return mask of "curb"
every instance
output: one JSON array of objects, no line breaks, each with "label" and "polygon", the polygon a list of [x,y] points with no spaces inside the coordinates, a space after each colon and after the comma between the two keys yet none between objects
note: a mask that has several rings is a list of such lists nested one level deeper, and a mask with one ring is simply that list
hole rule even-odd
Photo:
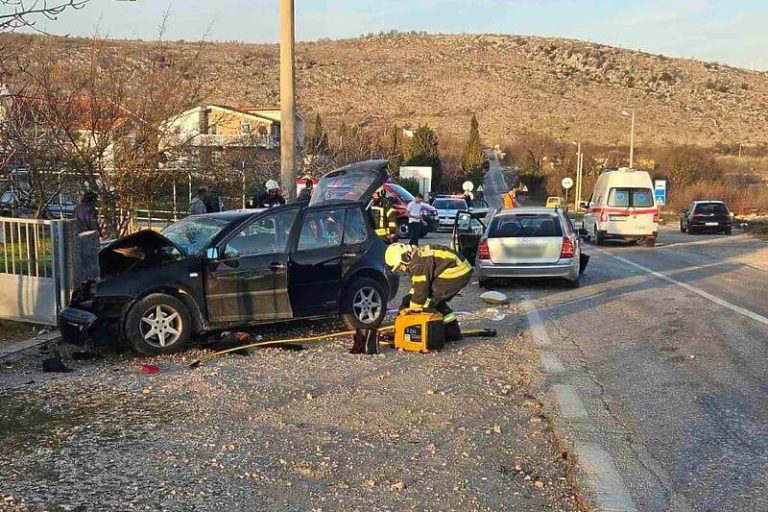
[{"label": "curb", "polygon": [[31,338],[5,346],[0,349],[0,360],[5,361],[13,360],[19,357],[21,353],[33,348],[38,347],[49,342],[58,340],[62,337],[58,330],[53,330],[53,331],[35,336]]}]

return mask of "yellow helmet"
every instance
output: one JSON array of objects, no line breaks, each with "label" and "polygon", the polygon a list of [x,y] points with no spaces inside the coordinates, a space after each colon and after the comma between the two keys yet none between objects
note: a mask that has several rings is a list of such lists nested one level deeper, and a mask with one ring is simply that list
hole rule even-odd
[{"label": "yellow helmet", "polygon": [[[404,262],[404,255],[410,255],[411,246],[403,243],[393,243],[387,247],[385,254],[385,264],[395,271]],[[408,260],[411,258],[406,257],[405,259]]]}]

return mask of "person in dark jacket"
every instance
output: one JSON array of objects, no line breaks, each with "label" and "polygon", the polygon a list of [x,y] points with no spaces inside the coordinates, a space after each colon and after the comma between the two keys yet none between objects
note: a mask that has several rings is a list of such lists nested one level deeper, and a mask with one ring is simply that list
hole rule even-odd
[{"label": "person in dark jacket", "polygon": [[298,199],[299,202],[306,202],[310,201],[312,195],[313,189],[314,184],[311,178],[307,178],[305,182],[305,186],[299,194]]},{"label": "person in dark jacket", "polygon": [[463,337],[456,316],[448,304],[469,282],[472,272],[472,266],[463,256],[445,246],[433,245],[417,247],[399,243],[389,245],[385,254],[385,263],[395,271],[411,274],[412,286],[402,301],[401,310],[407,309],[413,311],[434,310],[442,314],[445,325],[446,340],[455,342]]},{"label": "person in dark jacket", "polygon": [[259,206],[261,208],[269,208],[286,204],[286,202],[282,195],[279,193],[279,189],[276,182],[273,180],[268,180],[266,186],[267,190],[267,194],[263,197],[261,202]]},{"label": "person in dark jacket", "polygon": [[83,195],[80,203],[74,208],[74,216],[76,223],[78,234],[90,231],[97,231],[101,238],[101,228],[98,221],[98,211],[95,205],[97,197],[95,192],[91,191],[86,191]]}]

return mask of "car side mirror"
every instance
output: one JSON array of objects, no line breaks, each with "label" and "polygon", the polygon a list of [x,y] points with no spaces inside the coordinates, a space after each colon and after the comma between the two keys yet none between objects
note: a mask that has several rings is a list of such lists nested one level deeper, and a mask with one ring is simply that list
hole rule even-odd
[{"label": "car side mirror", "polygon": [[588,202],[584,201],[580,201],[579,204],[579,208],[582,209],[588,209]]}]

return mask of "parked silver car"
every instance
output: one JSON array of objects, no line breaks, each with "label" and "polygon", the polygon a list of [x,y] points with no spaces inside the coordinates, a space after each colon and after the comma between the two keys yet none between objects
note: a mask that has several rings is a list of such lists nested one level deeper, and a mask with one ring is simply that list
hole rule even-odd
[{"label": "parked silver car", "polygon": [[467,212],[457,214],[454,230],[454,245],[466,256],[476,261],[476,271],[481,286],[488,286],[496,278],[561,278],[570,287],[578,287],[589,257],[581,252],[581,241],[572,224],[562,210],[537,207],[523,207],[496,211],[487,227],[478,216]]}]

